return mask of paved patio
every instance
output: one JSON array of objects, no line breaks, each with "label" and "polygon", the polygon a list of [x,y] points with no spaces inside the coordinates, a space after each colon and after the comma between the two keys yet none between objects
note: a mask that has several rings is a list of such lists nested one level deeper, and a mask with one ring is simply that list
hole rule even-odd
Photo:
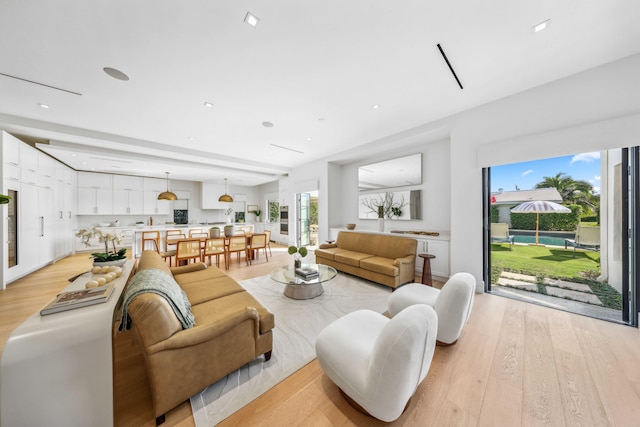
[{"label": "paved patio", "polygon": [[[617,321],[621,321],[621,311],[602,307],[602,303],[586,284],[577,283],[545,278],[542,284],[538,284],[535,276],[531,276],[508,272],[502,272],[497,284],[493,285],[491,293],[539,304],[554,308],[603,319]],[[540,293],[540,287],[544,288],[546,294]]]}]

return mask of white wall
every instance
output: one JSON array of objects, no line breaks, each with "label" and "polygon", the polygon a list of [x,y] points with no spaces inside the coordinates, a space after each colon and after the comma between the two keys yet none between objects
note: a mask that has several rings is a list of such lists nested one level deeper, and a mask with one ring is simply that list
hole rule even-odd
[{"label": "white wall", "polygon": [[[462,271],[472,272],[478,282],[478,292],[483,290],[482,275],[482,167],[612,148],[636,145],[640,142],[640,87],[637,83],[637,77],[640,73],[640,54],[630,57],[514,95],[420,127],[386,138],[384,143],[393,148],[393,157],[414,152],[415,145],[423,136],[425,159],[436,162],[432,170],[438,175],[435,179],[429,175],[425,181],[424,199],[432,201],[437,208],[427,207],[425,219],[412,225],[428,228],[451,229],[450,257],[452,274]],[[347,222],[356,222],[357,164],[368,163],[372,158],[340,167],[341,173],[337,173],[338,166],[325,167],[330,160],[325,159],[295,169],[291,175],[298,179],[298,174],[306,180],[312,174],[329,188],[321,187],[319,205],[326,203],[329,210],[326,214],[331,225],[341,225]],[[434,143],[430,135],[435,129],[448,129],[450,139],[448,143],[441,138]],[[358,147],[359,152],[367,152],[367,146]],[[381,141],[376,141],[372,146],[379,147]],[[334,198],[334,192],[340,194],[339,199]]]},{"label": "white wall", "polygon": [[422,220],[386,220],[385,229],[438,231],[449,235],[450,225],[450,187],[449,183],[450,169],[449,140],[441,140],[432,142],[428,142],[415,146],[413,144],[408,147],[396,147],[387,153],[342,166],[342,172],[343,184],[341,202],[342,208],[340,217],[332,219],[332,227],[344,227],[346,223],[356,223],[356,230],[360,229],[377,230],[377,219],[367,220],[358,218],[359,203],[358,178],[358,168],[364,165],[417,153],[422,153],[422,185],[417,185],[394,188],[393,191],[416,190],[422,190],[421,199]]},{"label": "white wall", "polygon": [[640,73],[640,54],[497,101],[450,118],[451,133],[451,213],[451,274],[461,271],[471,272],[479,281],[482,277],[482,230],[481,167],[487,166],[625,146],[637,145],[640,141],[640,87],[637,83],[637,77]]}]

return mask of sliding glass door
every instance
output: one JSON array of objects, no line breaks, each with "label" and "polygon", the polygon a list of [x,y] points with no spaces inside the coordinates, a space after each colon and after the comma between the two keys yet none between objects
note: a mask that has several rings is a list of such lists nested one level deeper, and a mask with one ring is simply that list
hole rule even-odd
[{"label": "sliding glass door", "polygon": [[[640,154],[635,147],[627,149],[617,149],[503,165],[498,165],[483,169],[483,212],[484,275],[487,291],[492,293],[608,320],[637,325],[639,272],[637,267],[638,217],[640,198]],[[512,209],[533,201],[548,202],[562,206],[562,213],[548,211],[526,214],[515,214]]]}]

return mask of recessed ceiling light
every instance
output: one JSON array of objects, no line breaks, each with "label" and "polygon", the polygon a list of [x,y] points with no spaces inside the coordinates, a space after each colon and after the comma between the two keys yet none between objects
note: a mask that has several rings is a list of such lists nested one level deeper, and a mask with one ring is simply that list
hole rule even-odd
[{"label": "recessed ceiling light", "polygon": [[370,107],[373,109],[379,109],[380,107],[380,105],[379,104],[375,104]]},{"label": "recessed ceiling light", "polygon": [[77,154],[71,154],[71,157],[77,157]]},{"label": "recessed ceiling light", "polygon": [[312,137],[306,137],[307,142],[308,141],[311,141],[312,139]]},{"label": "recessed ceiling light", "polygon": [[532,31],[535,33],[539,32],[549,27],[550,25],[550,19],[548,19],[532,27]]},{"label": "recessed ceiling light", "polygon": [[123,72],[114,68],[108,67],[104,67],[103,70],[105,73],[114,78],[123,81],[128,81],[129,77]]},{"label": "recessed ceiling light", "polygon": [[38,103],[39,106],[44,109],[50,109],[50,106],[46,104],[40,103]]},{"label": "recessed ceiling light", "polygon": [[248,11],[244,19],[244,22],[253,27],[255,27],[259,24],[260,20],[258,17],[249,12]]},{"label": "recessed ceiling light", "polygon": [[204,102],[204,107],[209,108],[213,107],[213,104],[209,102]]},{"label": "recessed ceiling light", "polygon": [[195,137],[191,136],[189,136],[188,139],[192,141],[196,139]]},{"label": "recessed ceiling light", "polygon": [[270,128],[274,126],[275,125],[271,122],[266,121],[261,124],[265,127],[266,127]]}]

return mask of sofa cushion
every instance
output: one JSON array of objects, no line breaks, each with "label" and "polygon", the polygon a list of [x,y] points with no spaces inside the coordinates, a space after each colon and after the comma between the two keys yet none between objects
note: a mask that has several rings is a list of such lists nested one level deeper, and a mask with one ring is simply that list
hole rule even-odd
[{"label": "sofa cushion", "polygon": [[314,254],[318,257],[333,260],[335,259],[335,255],[339,253],[346,252],[348,251],[345,249],[340,248],[336,247],[331,247],[333,248],[320,249],[316,249]]},{"label": "sofa cushion", "polygon": [[336,242],[336,247],[352,251],[366,252],[374,256],[379,256],[387,258],[398,258],[416,254],[417,248],[417,240],[407,237],[384,235],[371,233],[349,232],[339,231]]},{"label": "sofa cushion", "polygon": [[394,265],[394,260],[389,258],[377,257],[372,257],[361,260],[360,265],[361,268],[371,271],[391,276],[398,276],[400,271],[398,267]]},{"label": "sofa cushion", "polygon": [[193,306],[200,304],[207,301],[235,293],[245,291],[245,289],[234,280],[227,276],[212,278],[196,282],[192,281],[185,284],[180,284]]},{"label": "sofa cushion", "polygon": [[266,333],[274,328],[274,315],[259,303],[252,295],[245,291],[242,291],[192,306],[192,312],[198,324],[207,324],[236,312],[243,307],[254,307],[258,312],[260,319],[260,333]]},{"label": "sofa cushion", "polygon": [[210,267],[198,271],[194,271],[187,274],[178,274],[174,275],[175,280],[183,287],[188,284],[191,283],[204,281],[222,277],[229,277],[223,272],[215,267]]},{"label": "sofa cushion", "polygon": [[345,251],[336,254],[334,258],[336,262],[340,262],[349,265],[359,267],[361,260],[372,257],[374,255],[370,254],[352,251]]}]

